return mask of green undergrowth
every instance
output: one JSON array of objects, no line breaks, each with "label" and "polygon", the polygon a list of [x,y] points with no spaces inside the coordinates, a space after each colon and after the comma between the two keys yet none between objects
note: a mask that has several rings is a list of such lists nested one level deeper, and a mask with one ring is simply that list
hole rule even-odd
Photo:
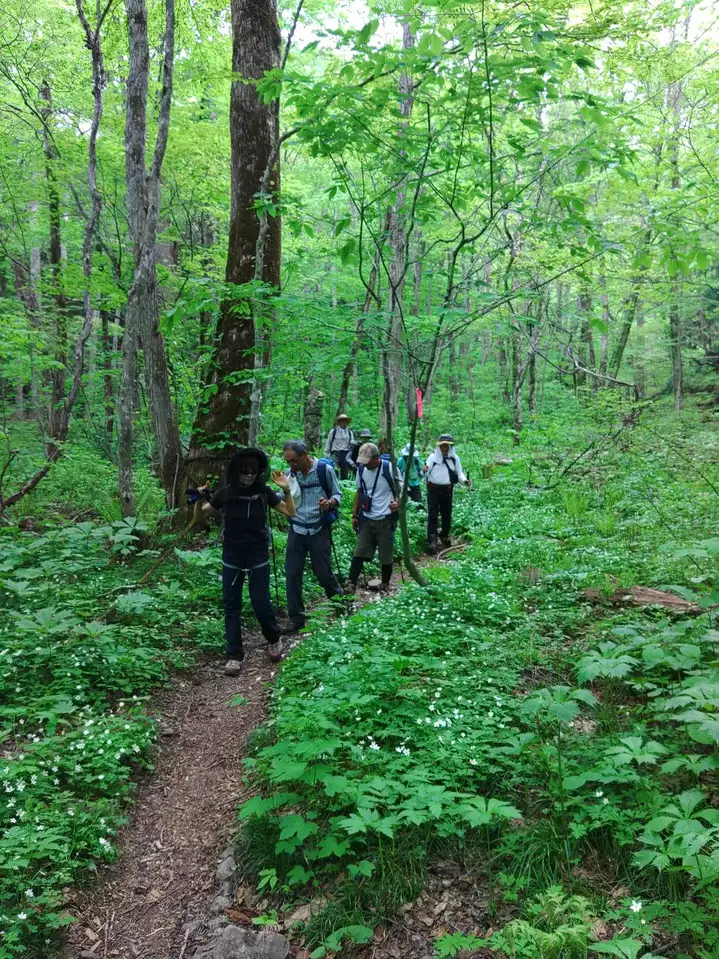
[{"label": "green undergrowth", "polygon": [[[542,436],[509,465],[490,470],[474,492],[457,495],[457,522],[472,534],[472,545],[460,559],[429,570],[430,588],[406,587],[397,597],[316,629],[282,668],[270,721],[257,733],[255,754],[245,764],[258,794],[239,809],[246,856],[261,888],[275,894],[277,906],[305,898],[322,904],[303,929],[315,957],[341,952],[371,937],[372,928],[419,894],[433,857],[454,858],[490,891],[490,910],[510,917],[487,945],[507,956],[565,957],[601,953],[627,957],[665,955],[719,957],[719,811],[717,807],[719,638],[709,606],[716,601],[718,541],[713,535],[719,516],[715,438],[697,426],[691,439],[664,429],[662,444],[655,440],[649,427],[630,431],[556,486],[548,481],[570,460]],[[634,609],[591,603],[584,590],[606,595],[633,584],[669,589],[708,607],[697,615],[671,617],[659,607]],[[481,945],[472,929],[436,942],[438,956]],[[666,448],[673,441],[695,466],[690,474]],[[593,943],[591,932],[600,918],[610,941]],[[484,455],[475,451],[475,474]]]},{"label": "green undergrowth", "polygon": [[[100,861],[111,861],[117,854],[115,839],[140,770],[151,766],[155,726],[146,704],[152,689],[166,681],[171,669],[189,667],[203,654],[221,655],[224,645],[221,606],[219,531],[211,528],[203,543],[181,542],[145,585],[136,585],[172,538],[148,530],[142,522],[116,520],[105,526],[82,520],[54,525],[63,513],[50,511],[43,528],[0,530],[0,957],[48,956],[58,928],[72,920],[63,909],[63,889],[73,882],[84,881]],[[275,529],[279,604],[284,604],[283,551],[287,533]],[[349,554],[352,534],[345,519],[335,536],[339,557]],[[307,585],[307,595],[318,595],[311,576]],[[60,503],[64,480],[60,477]]]},{"label": "green undergrowth", "polygon": [[[0,958],[49,955],[59,928],[73,920],[63,908],[65,886],[86,880],[100,862],[112,861],[117,855],[115,840],[140,770],[151,768],[155,724],[147,702],[153,689],[167,681],[171,669],[191,667],[202,654],[223,654],[220,527],[212,525],[203,536],[178,541],[142,520],[117,520],[112,503],[113,468],[82,447],[60,462],[40,500],[28,499],[20,516],[25,528],[0,527],[0,904]],[[276,574],[272,587],[279,608],[285,606],[284,562],[287,522],[273,515]],[[333,531],[336,560],[342,571],[348,568],[354,542],[347,508]],[[306,576],[305,599],[315,602],[324,597],[313,576]],[[410,516],[411,539],[416,549],[423,532],[420,514]],[[170,556],[143,584],[138,584],[167,546]],[[157,499],[156,487],[149,483],[143,501],[146,507]],[[81,507],[106,518],[104,523],[90,521]],[[254,620],[246,596],[246,623],[251,628]],[[326,604],[328,618],[337,615],[335,604]]]}]

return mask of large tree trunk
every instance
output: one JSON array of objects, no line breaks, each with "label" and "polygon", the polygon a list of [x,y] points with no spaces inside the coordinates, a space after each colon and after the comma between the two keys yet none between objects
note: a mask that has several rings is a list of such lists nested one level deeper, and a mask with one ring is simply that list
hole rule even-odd
[{"label": "large tree trunk", "polygon": [[322,446],[322,421],[324,398],[324,394],[309,383],[305,406],[304,429],[304,440],[310,452],[321,452]]},{"label": "large tree trunk", "polygon": [[[128,219],[134,251],[134,277],[128,296],[124,338],[129,336],[128,353],[129,358],[139,343],[143,351],[150,410],[157,448],[160,479],[166,494],[168,509],[177,508],[181,496],[182,454],[176,416],[171,398],[165,343],[159,328],[156,271],[156,245],[160,200],[160,178],[169,132],[174,60],[175,0],[165,0],[165,26],[162,83],[156,140],[150,170],[146,170],[147,102],[149,78],[149,48],[146,0],[125,0],[128,24],[130,59],[127,84],[125,147]],[[120,488],[121,501],[128,504],[127,475]],[[122,471],[131,470],[131,458],[123,455]],[[121,409],[132,403],[126,395],[121,401]],[[131,419],[124,418],[123,431],[131,427]],[[129,389],[127,378],[123,374],[123,389]]]},{"label": "large tree trunk", "polygon": [[[236,82],[232,86],[230,112],[231,158],[231,208],[226,279],[228,284],[248,284],[255,280],[258,251],[262,257],[260,280],[275,289],[280,283],[281,244],[280,217],[267,217],[266,234],[259,250],[261,222],[254,207],[255,197],[267,180],[266,170],[276,171],[269,179],[269,192],[277,192],[279,163],[276,104],[267,104],[258,95],[254,83]],[[230,287],[220,309],[212,371],[195,419],[187,462],[189,475],[197,485],[210,474],[221,475],[234,447],[248,440],[255,361],[255,335],[252,298],[246,291],[235,292]],[[258,79],[279,66],[280,38],[275,0],[232,0],[233,72],[249,80]]]}]

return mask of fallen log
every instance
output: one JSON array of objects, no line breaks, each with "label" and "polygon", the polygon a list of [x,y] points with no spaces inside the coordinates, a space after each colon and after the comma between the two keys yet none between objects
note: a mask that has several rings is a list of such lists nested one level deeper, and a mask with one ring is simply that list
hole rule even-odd
[{"label": "fallen log", "polygon": [[602,594],[600,590],[594,589],[585,589],[582,594],[592,602],[624,606],[660,606],[666,609],[682,613],[697,615],[707,611],[700,606],[673,593],[641,586],[633,586],[628,589],[618,590],[610,595]]}]

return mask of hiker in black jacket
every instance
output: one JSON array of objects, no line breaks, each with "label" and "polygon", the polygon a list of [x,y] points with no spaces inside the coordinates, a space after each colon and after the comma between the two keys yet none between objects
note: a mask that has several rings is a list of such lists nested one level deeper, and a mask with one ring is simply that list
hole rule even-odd
[{"label": "hiker in black jacket", "polygon": [[[207,501],[200,498],[195,504],[195,522],[220,511],[224,513],[224,532],[222,566],[223,594],[227,660],[224,673],[233,677],[240,673],[244,656],[241,632],[241,620],[243,585],[247,577],[252,607],[268,644],[268,654],[274,662],[282,657],[281,631],[278,626],[270,595],[269,538],[266,510],[272,508],[291,518],[296,512],[287,477],[280,471],[272,472],[272,480],[284,492],[284,498],[266,485],[266,476],[269,464],[266,454],[258,448],[242,448],[232,458],[228,466],[225,484]],[[197,492],[207,495],[207,486]]]},{"label": "hiker in black jacket", "polygon": [[360,447],[366,443],[371,442],[372,432],[368,429],[362,429],[359,433],[359,440],[354,442],[346,458],[346,465],[350,467],[353,471],[357,471],[358,467],[357,458]]}]

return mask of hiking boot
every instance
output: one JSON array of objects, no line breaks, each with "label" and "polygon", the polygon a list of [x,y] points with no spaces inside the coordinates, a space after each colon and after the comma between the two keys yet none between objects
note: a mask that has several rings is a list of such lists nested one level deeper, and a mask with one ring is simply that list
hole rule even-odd
[{"label": "hiking boot", "polygon": [[302,621],[291,621],[289,625],[278,628],[280,635],[292,635],[298,632],[305,627],[306,624],[304,620]]},{"label": "hiking boot", "polygon": [[390,590],[390,584],[388,583],[381,583],[381,584],[379,588],[379,592],[383,594],[389,594]]},{"label": "hiking boot", "polygon": [[440,539],[442,546],[446,548],[450,547],[452,543],[451,538],[448,534],[446,535],[440,535]]},{"label": "hiking boot", "polygon": [[427,552],[430,554],[434,554],[438,551],[437,536],[429,536],[428,539],[428,543]]},{"label": "hiking boot", "polygon": [[355,595],[357,590],[357,584],[349,580],[345,583],[344,590],[344,595]]},{"label": "hiking boot", "polygon": [[235,659],[228,659],[225,665],[224,670],[225,675],[234,677],[240,675],[242,668],[242,661]]},{"label": "hiking boot", "polygon": [[269,644],[267,648],[268,656],[272,662],[278,662],[282,659],[283,648],[282,641],[279,639],[274,643]]}]

